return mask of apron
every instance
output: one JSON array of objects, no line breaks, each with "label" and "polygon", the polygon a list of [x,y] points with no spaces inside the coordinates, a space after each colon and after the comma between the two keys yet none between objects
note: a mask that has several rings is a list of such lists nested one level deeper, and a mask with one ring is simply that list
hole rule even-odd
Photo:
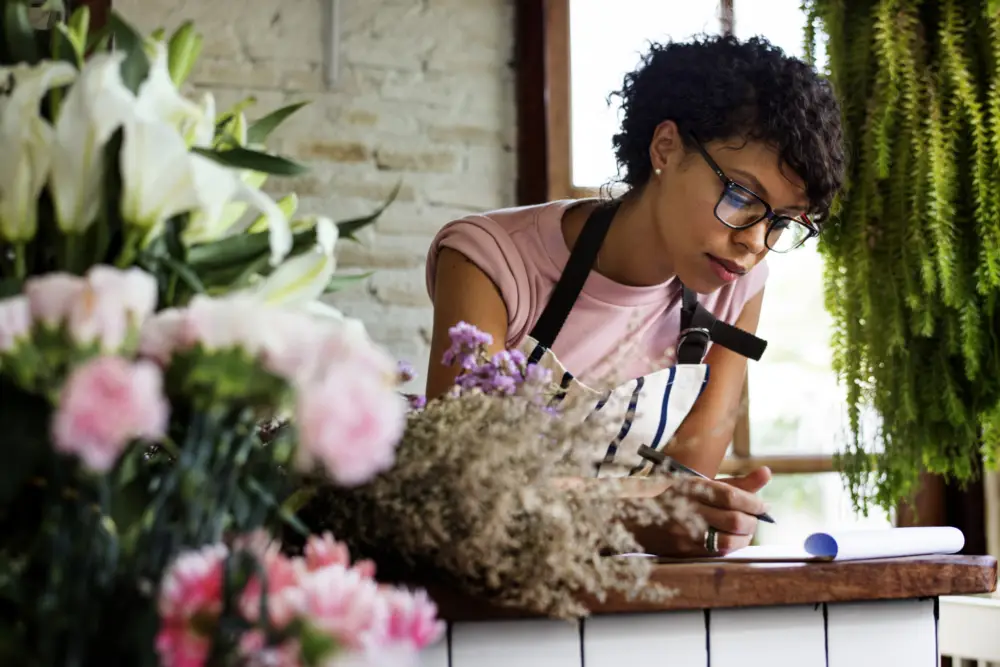
[{"label": "apron", "polygon": [[572,250],[568,261],[538,321],[519,347],[530,363],[538,364],[550,370],[554,379],[560,379],[560,391],[554,400],[563,400],[568,396],[593,401],[592,413],[601,412],[602,418],[620,424],[617,434],[609,443],[598,443],[592,458],[595,462],[595,475],[601,477],[648,476],[655,464],[639,454],[639,448],[644,445],[657,452],[662,452],[686,417],[709,381],[709,367],[702,362],[711,342],[717,344],[748,358],[759,360],[767,345],[762,339],[719,320],[699,303],[696,294],[685,286],[683,292],[676,365],[631,380],[605,392],[600,392],[585,385],[564,368],[551,349],[584,285],[620,203],[600,204],[589,216]]}]

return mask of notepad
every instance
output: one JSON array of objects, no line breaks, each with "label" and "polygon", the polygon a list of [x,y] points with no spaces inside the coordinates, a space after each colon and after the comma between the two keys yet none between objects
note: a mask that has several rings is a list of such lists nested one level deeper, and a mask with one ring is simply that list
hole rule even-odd
[{"label": "notepad", "polygon": [[714,560],[750,562],[783,561],[788,562],[821,561],[841,561],[957,553],[963,548],[965,541],[962,531],[953,527],[906,527],[897,528],[820,532],[809,535],[802,543],[785,545],[767,545],[749,546],[729,553]]}]

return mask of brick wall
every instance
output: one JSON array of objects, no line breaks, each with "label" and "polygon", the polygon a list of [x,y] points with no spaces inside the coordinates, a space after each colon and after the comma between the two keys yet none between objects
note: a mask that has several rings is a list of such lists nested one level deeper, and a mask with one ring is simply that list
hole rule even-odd
[{"label": "brick wall", "polygon": [[340,75],[334,87],[325,86],[323,72],[323,0],[114,0],[114,8],[146,32],[161,26],[171,30],[186,19],[194,19],[207,40],[192,82],[214,92],[220,109],[253,94],[260,113],[303,98],[312,102],[274,135],[273,148],[311,164],[310,174],[277,182],[276,192],[296,190],[302,213],[322,213],[339,220],[372,210],[401,182],[402,186],[396,201],[363,237],[363,245],[342,243],[338,251],[340,267],[375,270],[367,283],[336,295],[331,301],[347,313],[363,319],[375,338],[422,371],[426,366],[432,314],[424,282],[424,259],[430,239],[444,223],[467,212],[514,204],[514,93],[511,67],[513,0],[340,0]]}]

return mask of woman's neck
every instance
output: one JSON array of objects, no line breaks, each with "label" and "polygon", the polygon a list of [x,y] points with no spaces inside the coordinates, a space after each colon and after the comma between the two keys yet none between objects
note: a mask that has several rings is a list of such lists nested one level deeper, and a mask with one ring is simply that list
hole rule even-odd
[{"label": "woman's neck", "polygon": [[[655,219],[641,193],[637,192],[623,199],[605,238],[593,268],[602,275],[620,284],[631,286],[649,286],[664,283],[675,275],[662,243],[662,238],[656,227]],[[562,220],[562,232],[568,248],[573,247],[596,203],[589,203],[568,209]]]}]

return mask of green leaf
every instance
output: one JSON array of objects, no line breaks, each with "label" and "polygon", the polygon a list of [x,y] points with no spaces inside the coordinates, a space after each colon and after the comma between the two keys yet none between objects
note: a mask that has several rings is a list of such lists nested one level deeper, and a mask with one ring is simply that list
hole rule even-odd
[{"label": "green leaf", "polygon": [[[89,29],[90,14],[88,6],[84,5],[77,9],[69,19],[67,23],[58,23],[53,34],[53,57],[57,59],[64,59],[78,67],[82,67],[87,47],[87,36]],[[68,58],[72,54],[72,59]]]},{"label": "green leaf", "polygon": [[352,240],[356,240],[355,233],[374,222],[388,207],[396,198],[400,190],[402,182],[398,182],[386,201],[377,209],[373,212],[363,217],[352,219],[337,223],[340,238],[344,238]]},{"label": "green leaf", "polygon": [[171,78],[176,86],[181,86],[187,79],[201,53],[203,42],[202,34],[196,32],[192,21],[187,21],[174,32],[168,44],[168,66]]},{"label": "green leaf", "polygon": [[286,119],[308,103],[309,102],[299,102],[276,110],[255,121],[248,129],[247,143],[251,145],[258,144],[263,144],[272,132]]},{"label": "green leaf", "polygon": [[190,266],[169,256],[165,256],[160,259],[172,272],[176,274],[181,281],[194,293],[201,294],[205,292],[205,287],[199,277]]},{"label": "green leaf", "polygon": [[33,64],[39,61],[39,55],[35,32],[30,22],[28,10],[28,3],[22,0],[6,0],[3,4],[3,34],[6,50],[15,62],[22,61]]},{"label": "green leaf", "polygon": [[107,52],[112,33],[110,24],[105,23],[99,30],[88,37],[86,48],[86,53],[89,54],[97,52]]},{"label": "green leaf", "polygon": [[129,90],[135,93],[148,75],[150,65],[144,49],[144,38],[116,12],[112,11],[109,22],[116,50],[124,52],[128,54],[121,65],[121,73],[123,82]]},{"label": "green leaf", "polygon": [[253,261],[262,255],[269,252],[269,236],[267,232],[255,234],[243,234],[231,236],[209,243],[195,245],[188,249],[188,263],[198,269],[207,269],[228,267],[234,265],[244,265]]},{"label": "green leaf", "polygon": [[244,148],[235,148],[223,151],[218,151],[197,147],[191,150],[222,165],[242,169],[248,169],[270,174],[290,176],[301,174],[307,171],[307,167],[284,158]]},{"label": "green leaf", "polygon": [[310,533],[305,526],[293,513],[289,511],[278,502],[270,491],[253,478],[251,477],[246,480],[248,490],[266,505],[269,509],[274,510],[283,521],[302,536],[306,536]]},{"label": "green leaf", "polygon": [[256,104],[257,100],[255,96],[248,96],[226,111],[218,115],[216,119],[216,132],[221,131],[224,127],[235,115]]},{"label": "green leaf", "polygon": [[77,67],[81,66],[83,62],[83,51],[73,41],[72,35],[64,24],[57,24],[55,28],[51,33],[51,51],[53,60],[61,60],[69,63]]},{"label": "green leaf", "polygon": [[354,274],[337,274],[333,276],[324,290],[325,293],[329,293],[336,292],[361,282],[374,275],[374,271]]}]

